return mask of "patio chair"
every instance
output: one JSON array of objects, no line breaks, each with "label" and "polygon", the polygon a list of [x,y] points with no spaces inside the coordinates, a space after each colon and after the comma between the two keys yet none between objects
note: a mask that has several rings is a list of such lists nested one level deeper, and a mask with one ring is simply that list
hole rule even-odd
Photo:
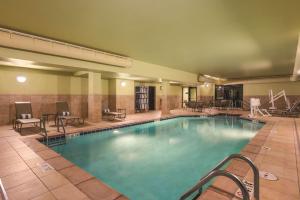
[{"label": "patio chair", "polygon": [[300,114],[300,100],[296,100],[298,101],[295,101],[291,107],[289,108],[291,109],[283,110],[276,110],[276,112],[274,113],[278,114],[283,117],[298,117]]},{"label": "patio chair", "polygon": [[64,120],[66,126],[68,123],[69,122],[74,123],[75,121],[79,124],[84,124],[84,118],[80,118],[82,117],[72,115],[69,109],[68,103],[64,101],[58,101],[60,102],[56,102],[57,117],[56,118],[56,124],[59,124],[58,121],[60,119]]},{"label": "patio chair", "polygon": [[192,110],[190,111],[194,111],[192,112],[196,111],[197,106],[197,102],[193,101],[190,101],[186,103],[187,110],[190,109]]},{"label": "patio chair", "polygon": [[202,101],[198,101],[197,103],[196,101],[196,106],[195,111],[202,112],[202,111],[204,107],[204,102]]},{"label": "patio chair", "polygon": [[24,124],[32,124],[36,127],[37,127],[39,123],[39,127],[41,128],[41,119],[35,118],[33,116],[31,102],[15,102],[15,106],[16,114],[15,118],[13,122],[13,128],[17,130],[17,131],[21,133]]},{"label": "patio chair", "polygon": [[103,112],[103,117],[107,117],[110,120],[116,120],[114,119],[124,120],[126,117],[126,109],[117,109],[117,112],[113,112],[109,110],[111,109],[108,108],[106,109],[104,109]]}]

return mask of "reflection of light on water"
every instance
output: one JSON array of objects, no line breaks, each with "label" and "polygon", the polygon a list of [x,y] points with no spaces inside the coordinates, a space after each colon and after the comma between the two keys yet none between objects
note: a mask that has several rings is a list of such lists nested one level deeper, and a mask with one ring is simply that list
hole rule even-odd
[{"label": "reflection of light on water", "polygon": [[177,144],[181,141],[179,139],[175,138],[170,138],[169,140],[169,144],[173,145],[176,144]]},{"label": "reflection of light on water", "polygon": [[186,130],[189,128],[189,124],[188,120],[184,120],[183,122],[182,120],[182,128]]},{"label": "reflection of light on water", "polygon": [[129,153],[121,154],[119,156],[120,159],[130,161],[137,160],[138,158],[139,157],[137,153],[133,152]]},{"label": "reflection of light on water", "polygon": [[128,145],[135,145],[136,143],[136,136],[130,135],[125,135],[117,137],[116,136],[115,142],[114,140],[115,145],[123,145],[121,146]]},{"label": "reflection of light on water", "polygon": [[248,130],[229,129],[222,129],[224,130],[220,130],[220,132],[224,137],[232,139],[238,139],[236,140],[243,139],[248,139],[252,138],[255,134],[256,133]]},{"label": "reflection of light on water", "polygon": [[117,130],[113,130],[113,134],[118,135],[122,133],[120,131],[116,129]]}]

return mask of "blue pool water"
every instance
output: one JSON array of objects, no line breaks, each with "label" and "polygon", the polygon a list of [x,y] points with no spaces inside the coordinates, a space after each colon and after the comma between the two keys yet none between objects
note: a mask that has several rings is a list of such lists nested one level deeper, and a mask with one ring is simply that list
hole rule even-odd
[{"label": "blue pool water", "polygon": [[192,186],[219,162],[227,156],[233,153],[238,153],[249,141],[264,124],[259,123],[255,123],[235,117],[221,116],[203,118],[197,117],[183,117],[106,131],[99,133],[73,137],[67,140],[67,144],[58,146],[52,148],[66,158],[125,195],[131,199],[138,200],[156,200],[177,199],[184,192]]}]

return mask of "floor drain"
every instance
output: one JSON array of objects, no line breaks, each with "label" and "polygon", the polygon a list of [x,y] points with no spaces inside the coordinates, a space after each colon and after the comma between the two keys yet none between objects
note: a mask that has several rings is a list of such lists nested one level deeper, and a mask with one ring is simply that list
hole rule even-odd
[{"label": "floor drain", "polygon": [[278,177],[273,174],[270,172],[260,171],[259,173],[260,177],[266,180],[274,181],[278,180]]},{"label": "floor drain", "polygon": [[262,150],[271,150],[271,148],[266,146],[261,147],[264,149]]},{"label": "floor drain", "polygon": [[[254,192],[254,184],[251,182],[244,180],[242,181],[246,187],[249,194],[250,199],[252,199]],[[235,194],[235,197],[231,199],[234,200],[243,199],[243,197],[242,193],[240,189],[238,189]],[[236,198],[237,197],[239,198]]]},{"label": "floor drain", "polygon": [[54,170],[54,169],[51,165],[46,162],[42,162],[44,163],[39,163],[37,164],[41,169],[43,172],[48,172],[46,171]]}]

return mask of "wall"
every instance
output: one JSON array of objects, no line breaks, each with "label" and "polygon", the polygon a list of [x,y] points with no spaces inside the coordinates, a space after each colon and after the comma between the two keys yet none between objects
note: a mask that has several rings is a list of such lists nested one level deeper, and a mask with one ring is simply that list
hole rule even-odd
[{"label": "wall", "polygon": [[[300,100],[300,83],[299,81],[297,82],[291,82],[259,83],[250,83],[244,84],[244,100],[249,101],[251,97],[259,98],[261,99],[261,103],[263,108],[267,108],[271,106],[272,105],[268,103],[269,101],[269,90],[272,89],[274,95],[278,93],[280,91],[284,89],[289,100],[292,103],[297,100]],[[286,106],[285,102],[283,98],[282,98],[277,101],[276,101],[275,105],[277,108],[284,109]]]},{"label": "wall", "polygon": [[[132,80],[112,79],[110,79],[109,82],[109,108],[113,111],[115,111],[119,108],[126,108],[126,113],[131,114],[135,112],[134,105],[134,81]],[[121,85],[122,81],[126,85]]]},{"label": "wall", "polygon": [[102,79],[102,84],[101,82],[102,90],[101,88],[102,92],[101,90],[102,94],[102,110],[109,108],[109,80],[105,79]]},{"label": "wall", "polygon": [[205,101],[209,101],[214,100],[215,90],[215,84],[211,83],[207,83],[206,85],[202,84],[204,85],[197,86],[198,96],[198,100]]},{"label": "wall", "polygon": [[167,90],[167,98],[168,110],[178,109],[182,107],[182,86],[172,85],[168,85]]},{"label": "wall", "polygon": [[[32,102],[33,113],[35,117],[39,117],[44,113],[56,113],[56,101],[68,101],[72,114],[84,117],[87,117],[87,95],[88,87],[87,89],[88,82],[87,78],[73,76],[69,73],[45,71],[41,70],[34,70],[23,68],[5,67],[0,65],[0,124],[6,124],[11,123],[12,119],[15,118],[15,111],[14,102],[19,101],[28,101]],[[102,87],[98,93],[103,93],[108,96],[108,80],[102,80]],[[16,76],[23,75],[27,77],[27,81],[24,83],[20,83],[16,81]],[[104,105],[108,105],[107,98],[103,98]]]},{"label": "wall", "polygon": [[[134,81],[132,80],[128,80],[116,79],[116,107],[119,108],[126,108],[126,112],[129,114],[131,114],[135,113],[134,102],[135,102],[134,95]],[[122,86],[122,82],[126,84]]]}]

